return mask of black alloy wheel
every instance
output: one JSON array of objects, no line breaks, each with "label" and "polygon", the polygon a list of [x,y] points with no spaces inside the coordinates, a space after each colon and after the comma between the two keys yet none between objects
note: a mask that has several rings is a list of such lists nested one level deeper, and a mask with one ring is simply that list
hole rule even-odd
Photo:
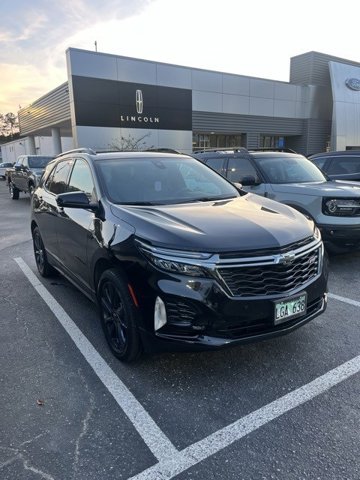
[{"label": "black alloy wheel", "polygon": [[52,275],[55,271],[52,266],[48,262],[45,248],[38,227],[35,227],[32,233],[33,238],[33,242],[34,254],[37,268],[41,276],[48,277]]},{"label": "black alloy wheel", "polygon": [[98,290],[98,298],[100,310],[102,327],[109,346],[113,354],[119,359],[124,362],[132,362],[140,357],[142,350],[137,326],[139,321],[139,312],[129,291],[128,285],[125,276],[118,269],[111,269],[104,272],[100,278]]},{"label": "black alloy wheel", "polygon": [[30,183],[28,188],[29,194],[32,198],[35,188],[33,183]]},{"label": "black alloy wheel", "polygon": [[19,193],[20,193],[18,189],[10,182],[9,185],[9,190],[11,198],[11,199],[16,200],[20,199],[19,198]]}]

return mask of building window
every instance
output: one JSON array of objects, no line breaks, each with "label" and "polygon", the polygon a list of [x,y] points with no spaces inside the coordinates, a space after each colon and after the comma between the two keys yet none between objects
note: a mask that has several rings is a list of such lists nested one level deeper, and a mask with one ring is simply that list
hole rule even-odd
[{"label": "building window", "polygon": [[260,148],[284,148],[285,146],[284,137],[280,136],[260,135]]},{"label": "building window", "polygon": [[193,132],[193,150],[195,151],[204,149],[215,148],[233,148],[241,146],[241,142],[242,134],[227,134],[205,133],[199,133]]}]

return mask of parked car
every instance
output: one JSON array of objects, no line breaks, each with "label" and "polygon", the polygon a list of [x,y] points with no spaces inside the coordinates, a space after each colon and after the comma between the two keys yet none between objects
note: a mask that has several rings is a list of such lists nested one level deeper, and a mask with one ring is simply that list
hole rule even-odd
[{"label": "parked car", "polygon": [[360,151],[352,150],[345,151],[337,151],[314,154],[308,158],[319,167],[322,171],[326,173],[329,178],[350,181],[360,181]]},{"label": "parked car", "polygon": [[353,182],[331,181],[307,158],[299,154],[277,151],[248,151],[244,149],[237,150],[221,150],[198,152],[193,155],[198,158],[233,182],[240,182],[244,190],[264,196],[284,203],[296,209],[314,220],[321,232],[325,244],[330,253],[341,253],[360,248],[360,183]]},{"label": "parked car", "polygon": [[10,162],[6,162],[4,163],[0,163],[0,177],[5,179],[5,174],[6,170],[12,167],[13,165],[14,164]]},{"label": "parked car", "polygon": [[19,199],[20,192],[29,193],[31,196],[38,183],[46,166],[51,160],[55,158],[54,156],[26,155],[18,156],[17,162],[15,163],[13,168],[7,169],[6,174],[6,181],[9,188],[11,198],[15,200]]},{"label": "parked car", "polygon": [[89,150],[78,149],[59,156],[48,165],[32,200],[31,227],[36,265],[41,276],[49,276],[55,268],[99,306],[101,321],[106,339],[113,354],[123,361],[133,361],[144,350],[212,349],[252,341],[261,340],[291,332],[323,312],[326,306],[327,270],[320,233],[313,221],[292,209],[272,200],[238,190],[228,181],[198,160],[186,155],[140,152],[95,153]]}]

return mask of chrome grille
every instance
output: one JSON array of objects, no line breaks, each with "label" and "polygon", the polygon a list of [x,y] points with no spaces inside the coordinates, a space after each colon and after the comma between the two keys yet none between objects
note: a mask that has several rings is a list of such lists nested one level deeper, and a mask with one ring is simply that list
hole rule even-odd
[{"label": "chrome grille", "polygon": [[286,293],[305,285],[318,275],[319,269],[319,263],[320,247],[303,253],[295,258],[291,263],[279,264],[274,263],[259,265],[260,264],[252,265],[247,264],[243,266],[239,265],[230,266],[226,267],[218,266],[217,272],[233,296],[242,297],[267,296]]}]

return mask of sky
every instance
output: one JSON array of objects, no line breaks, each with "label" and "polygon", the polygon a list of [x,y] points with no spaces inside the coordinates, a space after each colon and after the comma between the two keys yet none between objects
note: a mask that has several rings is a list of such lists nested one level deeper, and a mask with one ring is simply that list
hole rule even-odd
[{"label": "sky", "polygon": [[12,1],[0,0],[0,113],[17,112],[20,106],[25,107],[40,97],[67,80],[65,52],[68,47],[95,50],[95,40],[98,51],[108,53],[224,72],[283,81],[289,81],[290,57],[311,51],[315,51],[359,62],[360,54],[358,35],[358,2],[354,0],[343,2],[331,0],[199,0],[22,0]]}]

